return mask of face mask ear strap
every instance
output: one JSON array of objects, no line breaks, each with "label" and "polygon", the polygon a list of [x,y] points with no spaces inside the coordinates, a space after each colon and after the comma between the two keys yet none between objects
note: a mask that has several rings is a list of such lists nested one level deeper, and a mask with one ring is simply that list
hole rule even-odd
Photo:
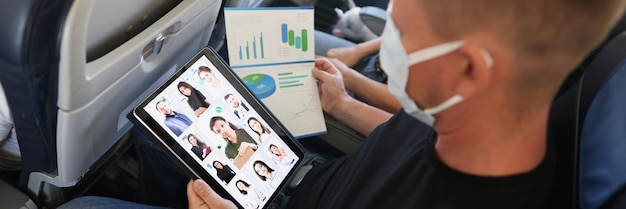
[{"label": "face mask ear strap", "polygon": [[[431,115],[436,114],[462,101],[463,97],[457,94],[441,104],[435,107],[429,108],[424,110],[424,113]],[[491,69],[493,66],[493,61],[491,57],[486,50],[482,49],[480,51],[484,58],[486,62],[488,68]]]},{"label": "face mask ear strap", "polygon": [[493,60],[489,53],[484,49],[480,49],[480,52],[485,60],[486,63],[488,68],[491,69],[493,66]]},{"label": "face mask ear strap", "polygon": [[464,43],[463,41],[453,41],[455,42],[450,42],[434,46],[417,51],[412,53],[408,55],[409,66],[428,60],[447,54],[460,48]]},{"label": "face mask ear strap", "polygon": [[429,108],[424,110],[424,114],[425,113],[429,115],[433,115],[438,113],[462,101],[463,99],[463,97],[457,94],[458,95],[455,95],[446,101],[439,105],[435,107]]}]

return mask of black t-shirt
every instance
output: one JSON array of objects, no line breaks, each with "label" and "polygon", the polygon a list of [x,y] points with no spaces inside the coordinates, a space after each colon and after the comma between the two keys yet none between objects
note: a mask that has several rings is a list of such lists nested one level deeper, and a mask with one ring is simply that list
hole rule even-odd
[{"label": "black t-shirt", "polygon": [[190,96],[188,98],[188,103],[190,106],[194,111],[201,107],[203,107],[208,108],[209,106],[205,101],[206,97],[198,90],[197,89],[193,89],[191,92]]},{"label": "black t-shirt", "polygon": [[473,208],[479,209],[512,208],[541,208],[550,190],[554,166],[552,146],[548,146],[548,151],[542,163],[531,172],[505,177],[486,177],[474,176],[459,172],[442,163],[436,154],[434,143],[436,136],[432,128],[411,117],[402,110],[391,118],[391,119],[374,130],[356,153],[330,161],[311,170],[305,177],[291,198],[287,208],[359,208],[418,208],[422,209]]}]

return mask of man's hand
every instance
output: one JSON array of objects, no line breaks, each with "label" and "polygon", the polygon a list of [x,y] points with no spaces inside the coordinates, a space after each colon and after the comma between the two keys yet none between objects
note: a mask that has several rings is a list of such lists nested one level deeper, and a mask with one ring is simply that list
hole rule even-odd
[{"label": "man's hand", "polygon": [[315,67],[312,71],[313,76],[318,80],[318,86],[321,103],[323,110],[341,122],[349,126],[364,135],[369,135],[373,129],[391,117],[391,114],[385,111],[369,105],[350,97],[347,93],[344,86],[343,77],[341,73],[330,60],[320,57],[315,59]]},{"label": "man's hand", "polygon": [[351,99],[352,99],[347,93],[344,86],[342,74],[340,72],[332,63],[332,62],[325,58],[319,57],[315,59],[315,64],[316,68],[313,69],[312,73],[314,77],[318,80],[318,86],[321,102],[322,107],[324,111],[333,116],[335,111],[340,111],[341,106]]},{"label": "man's hand", "polygon": [[344,85],[346,90],[354,91],[354,89],[359,87],[359,79],[370,79],[365,77],[361,74],[355,70],[349,67],[344,63],[340,60],[335,58],[329,58],[328,60],[330,61],[341,74]]},{"label": "man's hand", "polygon": [[204,181],[200,179],[196,179],[189,182],[187,186],[187,193],[189,204],[189,209],[237,209],[237,207],[229,200],[223,198],[213,191]]}]

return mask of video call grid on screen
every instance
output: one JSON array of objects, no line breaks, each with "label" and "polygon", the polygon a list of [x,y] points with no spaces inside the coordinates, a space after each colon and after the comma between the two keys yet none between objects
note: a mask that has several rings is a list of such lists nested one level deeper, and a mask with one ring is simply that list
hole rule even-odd
[{"label": "video call grid on screen", "polygon": [[[181,147],[217,181],[222,183],[224,188],[245,208],[262,208],[299,159],[299,158],[255,110],[227,81],[206,56],[203,55],[159,94],[143,108]],[[243,151],[228,151],[231,155],[227,155],[228,142],[210,126],[212,118],[214,122],[214,127],[220,124],[231,127],[237,135],[242,148],[246,142],[252,147]],[[272,179],[260,177],[254,169],[267,170],[272,175]],[[171,109],[177,119],[167,119],[161,109]],[[204,73],[199,70],[201,66],[207,67],[212,70],[210,74]],[[218,173],[218,167],[222,167]],[[256,145],[256,150],[252,149]],[[240,188],[244,189],[243,193]]]}]

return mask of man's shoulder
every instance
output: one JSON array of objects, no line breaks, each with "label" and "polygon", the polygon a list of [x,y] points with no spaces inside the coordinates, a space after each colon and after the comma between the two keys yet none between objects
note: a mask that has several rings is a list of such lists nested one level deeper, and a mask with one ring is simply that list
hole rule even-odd
[{"label": "man's shoulder", "polygon": [[387,121],[378,126],[370,135],[369,137],[380,138],[380,137],[385,138],[392,136],[402,136],[412,138],[429,138],[434,132],[433,128],[418,120],[408,114],[402,109],[396,113]]}]

